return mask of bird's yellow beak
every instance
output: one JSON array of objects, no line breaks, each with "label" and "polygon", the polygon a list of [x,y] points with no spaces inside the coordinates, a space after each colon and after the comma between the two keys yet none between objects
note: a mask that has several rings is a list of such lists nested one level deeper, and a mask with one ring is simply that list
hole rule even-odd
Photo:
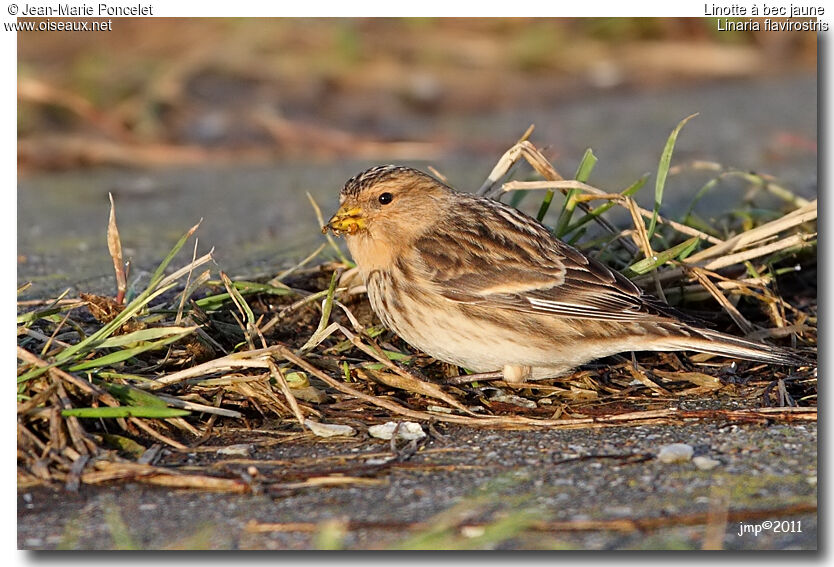
[{"label": "bird's yellow beak", "polygon": [[356,234],[357,232],[366,228],[365,221],[361,214],[362,210],[358,207],[349,208],[343,205],[322,229],[322,233],[326,233],[328,229],[333,230],[334,234],[340,235],[344,233],[351,235]]}]

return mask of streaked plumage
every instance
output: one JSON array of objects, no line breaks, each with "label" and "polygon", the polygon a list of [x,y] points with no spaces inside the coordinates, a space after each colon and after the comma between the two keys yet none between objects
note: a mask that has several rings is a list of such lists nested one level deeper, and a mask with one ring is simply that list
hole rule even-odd
[{"label": "streaked plumage", "polygon": [[774,363],[795,364],[799,360],[788,351],[705,329],[661,301],[641,291],[633,282],[554,237],[548,229],[532,218],[500,202],[455,191],[427,174],[406,167],[378,166],[351,178],[341,192],[341,208],[325,227],[345,235],[349,249],[365,281],[371,305],[384,324],[412,346],[436,358],[480,372],[503,370],[505,379],[517,382],[560,375],[585,362],[620,352],[639,350],[691,350]]}]

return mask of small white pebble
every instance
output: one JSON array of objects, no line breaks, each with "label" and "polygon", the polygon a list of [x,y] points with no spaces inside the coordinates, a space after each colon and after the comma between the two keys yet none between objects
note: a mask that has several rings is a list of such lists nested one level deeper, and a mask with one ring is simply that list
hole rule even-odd
[{"label": "small white pebble", "polygon": [[481,526],[463,526],[460,530],[461,536],[468,538],[474,538],[483,536],[485,532],[485,527]]},{"label": "small white pebble", "polygon": [[720,465],[721,462],[706,456],[697,456],[692,459],[694,464],[698,469],[703,470],[710,470]]},{"label": "small white pebble", "polygon": [[217,450],[217,454],[222,455],[245,456],[249,455],[254,449],[253,445],[249,444],[236,444],[223,447]]},{"label": "small white pebble", "polygon": [[356,432],[355,428],[345,425],[320,423],[309,419],[305,419],[305,424],[314,435],[321,437],[348,436],[353,436]]},{"label": "small white pebble", "polygon": [[499,394],[489,399],[491,401],[496,401],[532,409],[536,408],[537,406],[536,402],[516,395]]},{"label": "small white pebble", "polygon": [[426,435],[422,428],[418,423],[405,421],[400,423],[399,430],[396,422],[387,422],[383,424],[372,426],[368,428],[368,433],[372,436],[381,439],[390,440],[394,434],[396,429],[398,439],[411,440],[420,439],[426,437]]},{"label": "small white pebble", "polygon": [[394,457],[382,457],[380,458],[371,458],[366,460],[364,464],[372,466],[377,465],[382,465],[387,463],[394,459]]},{"label": "small white pebble", "polygon": [[681,443],[674,443],[663,446],[658,453],[656,458],[663,463],[679,463],[686,462],[692,459],[694,451],[693,447],[687,444]]}]

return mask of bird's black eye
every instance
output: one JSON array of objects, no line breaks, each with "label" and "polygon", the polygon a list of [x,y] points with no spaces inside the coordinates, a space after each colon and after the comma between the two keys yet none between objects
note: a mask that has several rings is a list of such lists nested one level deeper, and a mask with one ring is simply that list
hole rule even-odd
[{"label": "bird's black eye", "polygon": [[385,192],[381,194],[380,194],[378,198],[379,202],[384,205],[390,203],[393,199],[393,195],[389,192]]}]

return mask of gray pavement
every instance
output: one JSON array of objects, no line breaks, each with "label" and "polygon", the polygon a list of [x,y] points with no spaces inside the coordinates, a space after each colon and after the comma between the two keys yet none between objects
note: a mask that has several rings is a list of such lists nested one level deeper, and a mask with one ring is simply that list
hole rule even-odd
[{"label": "gray pavement", "polygon": [[[434,546],[515,549],[701,549],[706,539],[705,525],[677,525],[674,518],[708,513],[711,508],[748,511],[783,509],[816,504],[816,424],[732,425],[720,421],[679,425],[659,425],[587,430],[497,431],[438,425],[443,440],[433,439],[403,464],[369,475],[380,483],[372,486],[316,487],[244,496],[169,490],[130,483],[101,488],[83,487],[78,495],[41,488],[18,491],[18,546],[31,549],[102,549],[125,543],[145,549],[188,546],[202,541],[204,546],[221,549],[310,549],[319,545],[328,520],[377,526],[348,529],[337,541],[340,548],[359,549]],[[337,442],[314,440],[257,447],[264,437],[250,436],[257,449],[250,457],[266,464],[257,465],[263,478],[282,472],[282,464],[269,464],[270,460],[320,459],[320,468],[378,463],[390,443],[360,435],[357,440]],[[817,514],[775,515],[726,522],[720,540],[723,549],[817,549]],[[607,521],[667,517],[667,525],[647,531],[606,529],[537,531],[523,528],[529,519],[566,522]],[[711,470],[701,470],[691,462],[666,464],[650,457],[668,443],[688,443],[698,456],[706,456],[721,463]],[[442,530],[443,525],[470,522],[496,524],[505,518],[516,519],[517,527],[482,539],[479,531]],[[249,522],[316,524],[312,532],[291,530],[259,533],[246,528]],[[204,452],[170,460],[205,464],[219,457]],[[787,531],[749,531],[766,522],[781,522]],[[244,472],[249,464],[227,465],[222,470]],[[429,527],[408,527],[419,521],[441,532],[428,537]],[[368,459],[355,458],[364,453],[374,454]]]}]

